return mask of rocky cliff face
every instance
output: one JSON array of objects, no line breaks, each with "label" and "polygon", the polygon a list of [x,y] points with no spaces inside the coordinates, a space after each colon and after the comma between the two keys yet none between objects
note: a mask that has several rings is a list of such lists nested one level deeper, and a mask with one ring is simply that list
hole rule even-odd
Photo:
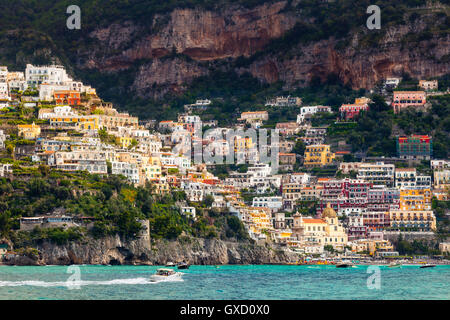
[{"label": "rocky cliff face", "polygon": [[442,62],[442,58],[449,54],[450,36],[440,37],[434,37],[428,40],[424,40],[417,44],[411,43],[409,47],[402,45],[402,38],[410,33],[421,33],[426,28],[426,24],[416,24],[395,28],[390,28],[382,40],[380,45],[375,48],[369,48],[364,45],[358,35],[354,35],[352,41],[342,49],[335,49],[339,42],[334,39],[324,40],[306,45],[298,45],[290,51],[295,54],[292,58],[280,60],[276,55],[269,55],[252,63],[249,68],[244,68],[240,71],[248,71],[261,80],[270,83],[280,80],[284,81],[290,86],[303,86],[311,81],[312,77],[316,76],[324,80],[331,74],[336,75],[341,81],[350,85],[355,89],[373,87],[377,81],[393,76],[401,76],[405,72],[416,78],[425,78],[447,74],[450,64]]},{"label": "rocky cliff face", "polygon": [[182,241],[158,241],[151,246],[149,242],[144,240],[124,241],[117,236],[98,240],[90,239],[82,243],[72,243],[60,246],[47,242],[37,247],[39,254],[35,257],[20,256],[7,262],[12,265],[59,265],[82,264],[110,264],[114,265],[131,264],[163,265],[170,261],[175,262],[185,261],[191,264],[204,265],[233,264],[280,264],[298,261],[298,255],[274,249],[270,247],[255,245],[247,243],[226,242],[213,239],[195,239],[187,238]]},{"label": "rocky cliff face", "polygon": [[[196,77],[209,74],[208,63],[222,62],[222,69],[234,68],[231,62],[238,57],[248,57],[260,51],[274,39],[280,38],[302,19],[292,8],[292,3],[281,1],[274,3],[269,3],[250,9],[234,6],[215,11],[200,9],[176,9],[167,14],[154,16],[151,27],[140,27],[129,21],[93,31],[88,36],[98,44],[93,50],[80,54],[79,67],[85,69],[94,69],[104,72],[114,72],[138,65],[132,88],[141,96],[160,98],[166,92],[181,92],[189,82]],[[325,80],[329,74],[337,75],[339,79],[355,88],[370,88],[380,79],[390,76],[398,76],[405,72],[420,78],[443,75],[448,72],[450,66],[448,60],[441,59],[449,54],[450,36],[432,37],[415,44],[402,45],[402,39],[409,34],[420,34],[430,25],[426,15],[418,20],[402,26],[389,28],[377,47],[366,46],[362,38],[369,33],[362,25],[363,32],[355,33],[350,41],[340,46],[337,40],[331,39],[305,44],[293,44],[288,54],[279,52],[262,54],[248,66],[232,70],[239,72],[249,72],[262,81],[270,83],[281,80],[291,87],[307,85],[315,75]],[[180,53],[190,59],[180,59]]]}]

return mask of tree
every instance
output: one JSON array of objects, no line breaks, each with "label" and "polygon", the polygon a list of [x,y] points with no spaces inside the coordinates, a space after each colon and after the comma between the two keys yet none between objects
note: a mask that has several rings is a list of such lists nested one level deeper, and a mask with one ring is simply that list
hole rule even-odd
[{"label": "tree", "polygon": [[203,205],[207,208],[211,208],[212,205],[214,201],[214,197],[211,195],[207,195],[203,200]]},{"label": "tree", "polygon": [[305,144],[304,143],[300,138],[299,140],[297,140],[293,149],[293,152],[300,155],[303,155],[306,148]]},{"label": "tree", "polygon": [[0,235],[4,237],[6,237],[10,231],[11,229],[12,223],[10,213],[9,211],[5,211],[2,213],[0,213]]}]

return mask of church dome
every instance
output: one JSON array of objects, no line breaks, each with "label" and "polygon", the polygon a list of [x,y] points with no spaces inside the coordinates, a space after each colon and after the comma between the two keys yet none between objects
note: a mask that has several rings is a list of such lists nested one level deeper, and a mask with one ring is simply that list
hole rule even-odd
[{"label": "church dome", "polygon": [[336,218],[337,216],[336,212],[335,211],[331,206],[330,203],[327,203],[327,207],[323,210],[322,214],[322,218],[327,218],[325,217],[332,218]]}]

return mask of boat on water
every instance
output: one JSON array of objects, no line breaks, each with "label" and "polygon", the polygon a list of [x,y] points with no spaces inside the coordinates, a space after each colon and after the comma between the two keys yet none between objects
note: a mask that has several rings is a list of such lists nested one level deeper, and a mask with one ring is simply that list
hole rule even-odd
[{"label": "boat on water", "polygon": [[354,267],[354,264],[352,262],[348,261],[344,261],[336,264],[336,268],[350,268]]},{"label": "boat on water", "polygon": [[392,262],[387,266],[390,268],[395,268],[402,267],[402,264],[397,262]]},{"label": "boat on water", "polygon": [[425,265],[421,265],[420,268],[432,268],[436,266],[435,264],[423,264]]},{"label": "boat on water", "polygon": [[172,281],[181,279],[182,273],[178,272],[176,272],[172,269],[163,268],[159,269],[158,269],[156,273],[150,277],[150,281],[154,282],[171,280]]},{"label": "boat on water", "polygon": [[177,265],[173,262],[167,262],[166,265],[166,267],[174,267]]},{"label": "boat on water", "polygon": [[180,263],[177,265],[178,270],[179,269],[189,269],[189,265],[185,262],[184,261]]}]

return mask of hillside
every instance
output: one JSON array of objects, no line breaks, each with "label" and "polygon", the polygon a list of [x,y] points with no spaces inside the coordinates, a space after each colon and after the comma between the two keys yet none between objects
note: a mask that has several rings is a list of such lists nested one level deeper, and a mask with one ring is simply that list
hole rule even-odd
[{"label": "hillside", "polygon": [[[0,51],[1,63],[13,69],[23,69],[26,63],[44,64],[54,59],[65,65],[74,76],[96,87],[102,97],[132,111],[139,109],[139,115],[150,117],[161,115],[161,102],[173,103],[173,97],[181,95],[191,88],[199,95],[210,93],[208,85],[217,86],[217,79],[222,77],[220,86],[236,96],[248,95],[249,91],[236,89],[236,84],[249,83],[255,91],[287,92],[319,82],[332,81],[346,85],[352,89],[371,88],[383,77],[407,74],[415,78],[426,78],[445,75],[450,68],[449,0],[424,2],[416,0],[388,1],[349,0],[341,1],[242,1],[183,0],[179,1],[129,0],[113,1],[103,0],[78,2],[82,12],[82,30],[67,30],[65,9],[74,1],[22,0],[0,4]],[[382,26],[381,30],[367,30],[366,25],[366,9],[372,3],[381,7]],[[248,97],[248,101],[254,102],[259,97]],[[187,95],[184,100],[191,100],[196,97]]]}]

